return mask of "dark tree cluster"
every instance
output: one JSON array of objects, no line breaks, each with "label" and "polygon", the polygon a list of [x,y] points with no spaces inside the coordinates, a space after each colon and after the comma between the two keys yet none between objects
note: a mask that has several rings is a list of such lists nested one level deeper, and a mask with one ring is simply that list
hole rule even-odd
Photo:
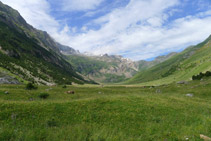
[{"label": "dark tree cluster", "polygon": [[33,90],[37,89],[37,86],[34,85],[34,83],[29,83],[26,85],[26,89],[29,90]]},{"label": "dark tree cluster", "polygon": [[192,76],[192,80],[200,80],[204,77],[210,77],[211,76],[211,72],[209,71],[205,72],[207,73],[202,73],[201,71],[199,75],[194,75]]}]

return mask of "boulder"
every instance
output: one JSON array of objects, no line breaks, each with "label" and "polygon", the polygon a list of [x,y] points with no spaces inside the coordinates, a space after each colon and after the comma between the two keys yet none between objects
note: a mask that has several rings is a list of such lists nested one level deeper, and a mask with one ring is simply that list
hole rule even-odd
[{"label": "boulder", "polygon": [[161,90],[160,89],[156,89],[156,93],[161,93]]},{"label": "boulder", "polygon": [[195,95],[193,94],[189,94],[191,93],[185,95],[188,97],[193,97]]},{"label": "boulder", "polygon": [[188,82],[186,81],[181,81],[177,82],[177,84],[188,84]]}]

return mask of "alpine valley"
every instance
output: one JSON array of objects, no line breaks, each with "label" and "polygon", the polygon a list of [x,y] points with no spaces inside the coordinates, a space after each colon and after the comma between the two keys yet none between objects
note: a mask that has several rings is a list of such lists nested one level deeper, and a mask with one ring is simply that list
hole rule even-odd
[{"label": "alpine valley", "polygon": [[[110,23],[103,22],[107,17],[116,25],[111,27],[115,36],[110,36],[112,40],[106,40],[114,46],[113,41],[121,39],[122,44],[121,49],[130,48],[131,52],[123,52],[129,54],[137,51],[135,43],[139,40],[148,40],[154,50],[145,50],[152,54],[160,47],[165,50],[162,54],[151,61],[142,60],[134,61],[119,55],[111,54],[93,55],[94,52],[80,53],[80,49],[98,46],[94,39],[101,35],[101,31],[88,29],[82,32],[85,43],[78,37],[81,31],[69,36],[67,42],[78,42],[71,47],[57,42],[60,38],[55,39],[47,32],[39,30],[28,24],[26,20],[22,17],[23,11],[19,9],[20,13],[12,8],[0,2],[0,141],[194,141],[211,141],[211,35],[202,41],[209,33],[203,21],[210,23],[211,17],[205,18],[211,11],[199,13],[199,6],[206,6],[205,0],[201,1],[194,0],[188,1],[172,0],[129,0],[128,5],[124,7],[124,1],[94,0],[15,0],[0,0],[15,3],[35,12],[39,16],[43,16],[40,7],[33,11],[37,3],[45,7],[51,3],[56,4],[48,8],[53,19],[56,14],[61,20],[63,26],[67,14],[73,21],[81,21],[86,23],[77,22],[78,28],[82,25],[88,25],[87,17],[92,18],[106,12],[106,8],[109,7],[109,17],[101,16],[102,28]],[[189,42],[189,39],[194,40],[197,45],[190,46],[178,52],[166,52],[166,45],[170,48],[178,42]],[[80,16],[82,8],[89,9],[86,3],[92,3],[97,7],[96,2],[104,5],[96,10],[88,10],[85,16]],[[63,1],[72,10],[70,13],[59,7]],[[182,9],[186,10],[182,19],[176,20],[173,30],[170,23],[181,16]],[[129,26],[125,31],[126,35],[118,30],[127,25],[127,21]],[[196,16],[186,16],[191,10],[195,10]],[[146,37],[135,30],[150,32]],[[177,29],[185,19],[185,28]],[[91,30],[91,34],[97,32],[96,36],[85,35]],[[179,10],[173,5],[175,1],[179,6]],[[149,18],[145,22],[141,23],[145,16]],[[188,38],[183,38],[182,34],[188,34]],[[156,11],[154,18],[149,15]],[[195,27],[199,27],[196,32],[192,31]],[[138,11],[144,8],[144,14]],[[100,28],[93,25],[89,25],[93,28]],[[102,39],[108,38],[107,33]],[[198,33],[190,36],[189,33]],[[203,37],[197,40],[202,33]],[[169,11],[164,7],[170,7]],[[189,7],[185,8],[187,2]],[[71,6],[68,2],[73,2]],[[161,35],[166,37],[157,37]],[[60,37],[65,40],[64,36]]]},{"label": "alpine valley", "polygon": [[81,84],[86,83],[115,83],[125,81],[132,77],[141,70],[145,70],[168,59],[177,53],[172,53],[168,55],[158,57],[152,61],[133,61],[117,55],[107,55],[107,54],[96,56],[77,51],[70,47],[62,45],[49,36],[47,32],[38,30],[34,28],[25,21],[17,11],[6,5],[0,2],[0,58],[0,75],[1,73],[0,83],[13,83],[17,84],[29,81],[35,82],[39,84],[53,85],[58,84],[71,84],[72,82]]}]

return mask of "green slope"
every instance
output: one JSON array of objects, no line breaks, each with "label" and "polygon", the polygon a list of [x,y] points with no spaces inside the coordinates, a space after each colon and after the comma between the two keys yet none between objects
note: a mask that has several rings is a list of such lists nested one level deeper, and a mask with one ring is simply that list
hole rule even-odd
[{"label": "green slope", "polygon": [[69,61],[76,69],[79,72],[83,74],[88,74],[96,72],[94,71],[98,71],[102,68],[107,68],[108,66],[109,65],[105,62],[97,60],[93,58],[87,56],[77,55],[69,55],[68,58]]},{"label": "green slope", "polygon": [[57,45],[46,32],[44,32],[34,29],[32,26],[28,25],[18,12],[8,6],[5,5],[0,2],[0,67],[5,69],[14,75],[28,81],[33,81],[40,84],[46,84],[50,85],[55,84],[62,84],[66,83],[69,84],[72,82],[78,83],[82,83],[86,82],[81,76],[77,74],[73,68],[63,57],[59,52],[59,49]]},{"label": "green slope", "polygon": [[206,71],[211,70],[211,41],[211,36],[203,42],[195,46],[190,47],[185,50],[182,52],[172,57],[166,61],[155,66],[147,70],[139,72],[139,73],[125,83],[128,84],[136,84],[140,83],[151,84],[162,84],[180,81],[183,80],[191,80],[192,76],[201,72],[205,72]]},{"label": "green slope", "polygon": [[0,3],[0,20],[9,26],[14,28],[19,32],[26,34],[27,37],[34,38],[40,46],[49,50],[53,50],[55,52],[60,53],[59,48],[57,44],[47,33],[47,32],[36,29],[27,23],[19,13],[18,11],[6,5],[4,5],[1,1]]},{"label": "green slope", "polygon": [[11,72],[20,76],[26,80],[33,81],[44,82],[67,83],[74,82],[81,83],[83,83],[76,79],[77,78],[83,80],[81,77],[76,74],[69,63],[68,63],[63,59],[53,54],[37,44],[35,40],[29,38],[25,35],[16,31],[16,29],[8,27],[7,25],[1,22],[0,23],[0,44],[1,48],[0,53],[0,67],[1,67],[5,68]]},{"label": "green slope", "polygon": [[137,62],[139,66],[139,71],[143,71],[148,69],[152,67],[165,61],[171,58],[171,57],[176,55],[178,53],[175,52],[171,52],[173,53],[170,53],[166,55],[156,57],[155,59],[151,61],[147,61],[143,60]]}]

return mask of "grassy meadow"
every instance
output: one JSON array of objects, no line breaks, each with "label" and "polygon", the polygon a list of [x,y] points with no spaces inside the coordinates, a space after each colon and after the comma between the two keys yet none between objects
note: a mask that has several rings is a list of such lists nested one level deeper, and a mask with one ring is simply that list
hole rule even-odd
[{"label": "grassy meadow", "polygon": [[[128,86],[105,86],[89,85],[67,86],[67,89],[62,86],[56,86],[52,87],[44,86],[39,86],[37,90],[25,90],[25,85],[0,85],[0,141],[33,141],[42,140],[59,141],[63,140],[78,141],[134,141],[163,140],[169,141],[184,140],[201,140],[199,135],[202,134],[211,137],[211,79],[200,81],[193,81],[186,84],[178,84],[174,83],[167,85],[152,87],[145,87],[132,85]],[[40,94],[50,94],[46,99],[40,98]],[[74,95],[65,93],[69,91],[75,91]],[[186,96],[186,94],[193,94],[193,96]]]}]

